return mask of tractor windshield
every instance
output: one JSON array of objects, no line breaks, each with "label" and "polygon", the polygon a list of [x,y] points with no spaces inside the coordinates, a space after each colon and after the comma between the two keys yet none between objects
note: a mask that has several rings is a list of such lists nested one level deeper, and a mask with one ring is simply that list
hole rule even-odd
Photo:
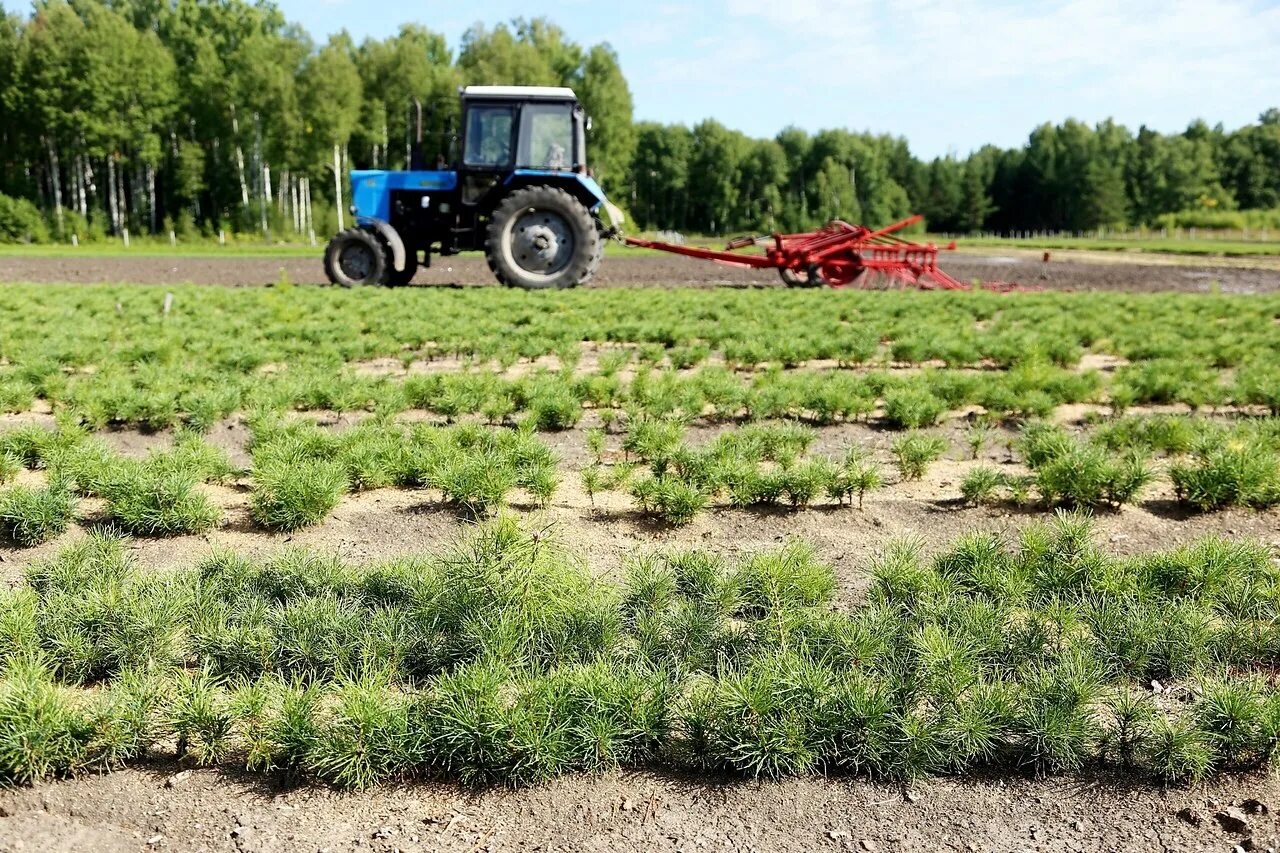
[{"label": "tractor windshield", "polygon": [[465,143],[464,161],[466,165],[478,167],[506,168],[511,165],[514,109],[508,106],[496,106],[473,105],[468,109]]},{"label": "tractor windshield", "polygon": [[545,170],[568,170],[574,165],[572,111],[572,105],[565,103],[552,104],[527,104],[522,108],[520,142],[517,167]]}]

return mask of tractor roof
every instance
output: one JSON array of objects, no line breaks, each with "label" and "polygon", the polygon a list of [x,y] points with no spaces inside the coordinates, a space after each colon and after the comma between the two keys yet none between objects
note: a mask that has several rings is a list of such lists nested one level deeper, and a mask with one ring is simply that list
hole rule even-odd
[{"label": "tractor roof", "polygon": [[462,97],[467,98],[534,100],[576,100],[576,96],[570,88],[564,87],[530,86],[467,86],[462,91]]}]

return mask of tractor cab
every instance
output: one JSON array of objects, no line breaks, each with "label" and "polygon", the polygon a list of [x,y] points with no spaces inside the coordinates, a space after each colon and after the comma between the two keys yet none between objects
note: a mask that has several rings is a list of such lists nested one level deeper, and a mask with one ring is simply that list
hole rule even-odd
[{"label": "tractor cab", "polygon": [[518,174],[526,178],[540,173],[549,176],[572,174],[587,175],[585,141],[586,115],[570,89],[550,87],[504,87],[474,86],[463,89],[461,152],[459,170],[463,175],[463,203],[476,203],[508,176]]},{"label": "tractor cab", "polygon": [[461,135],[452,168],[402,171],[366,170],[351,172],[352,197],[357,226],[335,235],[326,252],[325,269],[331,281],[348,286],[359,284],[408,284],[420,263],[429,265],[431,253],[450,255],[469,250],[484,251],[493,273],[505,284],[530,288],[571,287],[590,279],[599,263],[605,239],[622,226],[621,214],[607,199],[587,168],[585,139],[590,120],[569,88],[472,86],[461,90]]}]

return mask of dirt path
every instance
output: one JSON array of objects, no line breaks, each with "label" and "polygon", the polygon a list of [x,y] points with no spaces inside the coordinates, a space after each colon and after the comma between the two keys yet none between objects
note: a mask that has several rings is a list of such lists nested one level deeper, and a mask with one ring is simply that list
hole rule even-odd
[{"label": "dirt path", "polygon": [[[1216,288],[1224,292],[1248,293],[1280,290],[1280,269],[1256,269],[1210,264],[1169,265],[1135,262],[1055,260],[1047,265],[1028,255],[964,254],[946,255],[941,266],[962,282],[974,279],[1010,281],[1054,289],[1208,292]],[[296,284],[319,284],[325,281],[318,254],[316,258],[158,257],[44,257],[0,256],[0,282],[122,282],[152,284],[196,283],[235,286],[267,285],[280,280],[282,272]],[[695,260],[661,255],[607,255],[592,286],[782,286],[773,272],[745,270]],[[476,254],[435,259],[431,268],[420,271],[414,283],[418,285],[494,285],[484,259]]]},{"label": "dirt path", "polygon": [[[471,791],[447,784],[413,783],[351,795],[317,787],[290,788],[282,780],[159,763],[150,766],[0,793],[0,851],[236,851],[240,853],[391,851],[678,851],[1154,851],[1274,849],[1280,835],[1276,816],[1247,801],[1274,808],[1280,800],[1280,781],[1266,777],[1231,778],[1197,789],[1134,788],[1114,779],[934,779],[909,790],[848,779],[798,779],[775,782],[704,782],[642,772],[567,777],[541,786],[517,790]],[[1246,813],[1248,826],[1229,832],[1215,817],[1233,805]]]}]

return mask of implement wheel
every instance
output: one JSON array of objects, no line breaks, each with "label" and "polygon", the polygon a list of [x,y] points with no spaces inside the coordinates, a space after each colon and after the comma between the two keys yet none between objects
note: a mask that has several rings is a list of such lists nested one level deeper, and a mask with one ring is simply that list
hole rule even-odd
[{"label": "implement wheel", "polygon": [[568,288],[584,283],[594,275],[602,255],[601,239],[592,215],[578,200],[562,189],[546,186],[535,186],[516,190],[498,205],[489,221],[486,243],[486,258],[496,278],[504,284],[529,289]]},{"label": "implement wheel", "polygon": [[811,276],[808,270],[796,270],[785,268],[779,268],[779,273],[782,280],[788,287],[816,287],[822,284],[821,280]]},{"label": "implement wheel", "polygon": [[376,236],[368,231],[358,227],[344,230],[333,237],[329,243],[324,256],[325,274],[332,283],[347,287],[378,285],[383,283],[388,266],[383,246]]}]

